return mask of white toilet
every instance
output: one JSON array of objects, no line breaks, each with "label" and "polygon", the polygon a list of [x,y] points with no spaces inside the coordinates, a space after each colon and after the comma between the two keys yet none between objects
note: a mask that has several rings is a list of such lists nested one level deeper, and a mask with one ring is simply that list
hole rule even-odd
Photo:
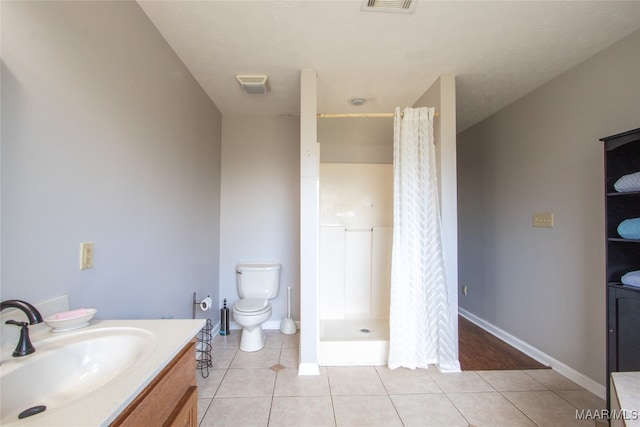
[{"label": "white toilet", "polygon": [[270,319],[272,312],[272,307],[269,301],[277,297],[279,288],[281,265],[277,264],[237,264],[236,269],[236,281],[238,293],[241,299],[233,306],[233,317],[236,322],[243,327],[240,345],[240,350],[247,352],[252,352],[260,350],[264,347],[265,337],[261,327],[263,323]]}]

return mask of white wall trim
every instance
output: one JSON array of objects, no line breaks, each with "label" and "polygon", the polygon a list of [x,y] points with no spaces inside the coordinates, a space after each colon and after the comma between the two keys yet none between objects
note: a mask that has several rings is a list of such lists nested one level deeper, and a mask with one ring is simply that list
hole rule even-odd
[{"label": "white wall trim", "polygon": [[299,376],[306,375],[308,376],[313,375],[319,375],[320,373],[319,368],[319,364],[317,363],[300,363],[299,366],[298,370],[298,374]]},{"label": "white wall trim", "polygon": [[273,330],[279,330],[281,322],[281,320],[270,320],[266,322],[262,325],[262,326],[263,329],[268,330],[266,329]]},{"label": "white wall trim", "polygon": [[316,375],[319,374],[317,353],[320,333],[319,328],[319,237],[320,227],[319,184],[319,145],[317,139],[317,71],[310,69],[301,69],[300,74],[300,230],[300,288],[299,292],[300,304],[300,321],[305,324],[305,328],[300,330],[300,371],[306,372],[306,366],[316,366]]},{"label": "white wall trim", "polygon": [[505,331],[467,311],[463,308],[459,308],[459,314],[466,319],[515,348],[541,363],[550,366],[551,368],[602,399],[606,399],[606,387],[602,385],[574,369]]},{"label": "white wall trim", "polygon": [[[281,325],[281,320],[269,320],[261,325],[263,330],[279,330]],[[243,328],[236,322],[232,320],[229,322],[230,330],[240,330]],[[295,321],[298,332],[300,329],[300,321]],[[218,326],[219,328],[219,321]]]},{"label": "white wall trim", "polygon": [[213,325],[212,328],[212,337],[214,338],[220,335],[220,327],[221,325],[219,320],[218,322]]}]

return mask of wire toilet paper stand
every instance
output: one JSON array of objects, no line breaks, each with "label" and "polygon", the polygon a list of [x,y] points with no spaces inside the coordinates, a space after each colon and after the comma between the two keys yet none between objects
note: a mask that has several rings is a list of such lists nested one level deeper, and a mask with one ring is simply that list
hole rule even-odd
[{"label": "wire toilet paper stand", "polygon": [[[199,332],[196,337],[196,369],[199,370],[203,378],[207,378],[209,375],[209,368],[212,368],[212,357],[211,353],[212,349],[212,320],[207,317],[205,325]],[[201,306],[202,301],[197,301],[196,292],[193,292],[193,318],[196,319],[196,309]]]}]

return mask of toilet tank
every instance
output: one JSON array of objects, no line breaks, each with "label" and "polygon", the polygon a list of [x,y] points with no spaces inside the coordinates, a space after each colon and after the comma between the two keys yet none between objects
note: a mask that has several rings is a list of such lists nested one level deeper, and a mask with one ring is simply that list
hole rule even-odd
[{"label": "toilet tank", "polygon": [[272,299],[277,297],[279,291],[279,287],[281,264],[269,264],[253,263],[251,264],[238,264],[236,267],[236,280],[238,295],[242,298]]}]

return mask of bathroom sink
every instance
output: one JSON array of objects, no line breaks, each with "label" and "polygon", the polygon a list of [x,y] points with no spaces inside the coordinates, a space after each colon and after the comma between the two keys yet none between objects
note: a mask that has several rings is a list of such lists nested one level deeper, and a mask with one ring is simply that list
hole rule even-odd
[{"label": "bathroom sink", "polygon": [[47,413],[98,390],[116,379],[121,377],[133,367],[144,361],[153,350],[156,344],[156,335],[144,329],[128,327],[110,327],[70,332],[49,338],[32,341],[37,351],[29,356],[4,360],[0,366],[0,425],[18,420],[18,415],[27,409],[44,405]]}]

